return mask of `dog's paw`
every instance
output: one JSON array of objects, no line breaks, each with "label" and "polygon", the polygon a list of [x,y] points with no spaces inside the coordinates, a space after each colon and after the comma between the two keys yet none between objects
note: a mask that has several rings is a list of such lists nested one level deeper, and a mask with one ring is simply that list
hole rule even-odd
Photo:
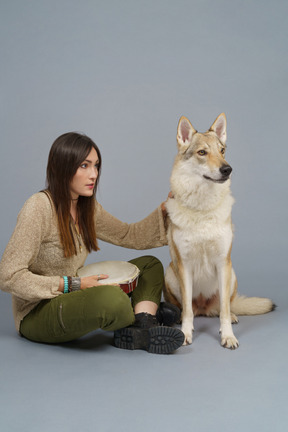
[{"label": "dog's paw", "polygon": [[237,316],[233,313],[231,313],[231,323],[234,324],[238,324],[239,321]]},{"label": "dog's paw", "polygon": [[194,328],[189,325],[190,326],[183,326],[183,324],[181,329],[185,336],[185,338],[183,344],[184,345],[188,345],[192,344],[192,341]]},{"label": "dog's paw", "polygon": [[192,334],[191,334],[186,335],[185,333],[185,338],[183,343],[184,347],[185,345],[189,345],[192,344]]},{"label": "dog's paw", "polygon": [[239,347],[239,343],[238,341],[234,335],[231,336],[221,337],[221,345],[226,348],[233,350]]}]

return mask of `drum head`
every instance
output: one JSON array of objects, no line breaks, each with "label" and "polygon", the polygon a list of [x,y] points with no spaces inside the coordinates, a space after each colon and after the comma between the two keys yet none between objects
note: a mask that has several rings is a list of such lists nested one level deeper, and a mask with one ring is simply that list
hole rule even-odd
[{"label": "drum head", "polygon": [[101,274],[107,274],[109,277],[106,279],[101,280],[101,284],[106,285],[117,283],[117,284],[126,283],[134,280],[138,276],[140,272],[137,266],[131,263],[123,261],[104,261],[86,265],[77,271],[79,277],[83,277]]}]

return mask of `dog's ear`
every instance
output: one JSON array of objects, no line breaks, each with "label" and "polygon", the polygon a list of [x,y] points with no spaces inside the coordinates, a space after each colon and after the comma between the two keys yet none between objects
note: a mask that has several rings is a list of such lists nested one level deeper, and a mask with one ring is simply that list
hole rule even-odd
[{"label": "dog's ear", "polygon": [[215,132],[218,137],[223,144],[225,144],[227,139],[226,128],[227,123],[225,114],[223,113],[218,116],[209,130]]},{"label": "dog's ear", "polygon": [[177,134],[177,141],[179,148],[181,151],[185,151],[191,143],[192,137],[197,131],[195,130],[190,122],[186,117],[182,116],[179,121],[178,125]]}]

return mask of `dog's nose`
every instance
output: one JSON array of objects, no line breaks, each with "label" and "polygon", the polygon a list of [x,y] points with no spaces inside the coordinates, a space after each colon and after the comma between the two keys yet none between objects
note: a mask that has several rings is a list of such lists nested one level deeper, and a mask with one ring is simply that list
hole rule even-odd
[{"label": "dog's nose", "polygon": [[232,171],[232,167],[231,166],[227,164],[228,165],[223,165],[220,169],[221,174],[226,177],[228,177]]}]

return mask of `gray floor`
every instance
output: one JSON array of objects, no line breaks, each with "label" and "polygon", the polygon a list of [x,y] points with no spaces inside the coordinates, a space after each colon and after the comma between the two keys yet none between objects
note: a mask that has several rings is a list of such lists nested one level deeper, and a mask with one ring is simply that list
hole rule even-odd
[{"label": "gray floor", "polygon": [[[11,315],[9,294],[0,293],[2,313],[0,319],[1,361],[0,430],[9,432],[28,431],[49,432],[59,430],[64,432],[105,431],[175,431],[178,427],[201,431],[215,430],[220,431],[284,431],[288,423],[287,406],[287,296],[279,291],[274,281],[273,299],[278,305],[276,311],[267,315],[254,317],[241,317],[239,324],[234,329],[240,343],[239,350],[231,351],[219,347],[218,319],[196,318],[194,342],[191,346],[180,348],[174,355],[162,356],[149,354],[143,351],[128,351],[116,349],[113,345],[113,333],[98,331],[80,340],[61,346],[51,346],[31,343],[15,334]],[[273,280],[266,274],[265,281],[258,278],[253,281],[256,295],[261,286],[272,287]]]}]

